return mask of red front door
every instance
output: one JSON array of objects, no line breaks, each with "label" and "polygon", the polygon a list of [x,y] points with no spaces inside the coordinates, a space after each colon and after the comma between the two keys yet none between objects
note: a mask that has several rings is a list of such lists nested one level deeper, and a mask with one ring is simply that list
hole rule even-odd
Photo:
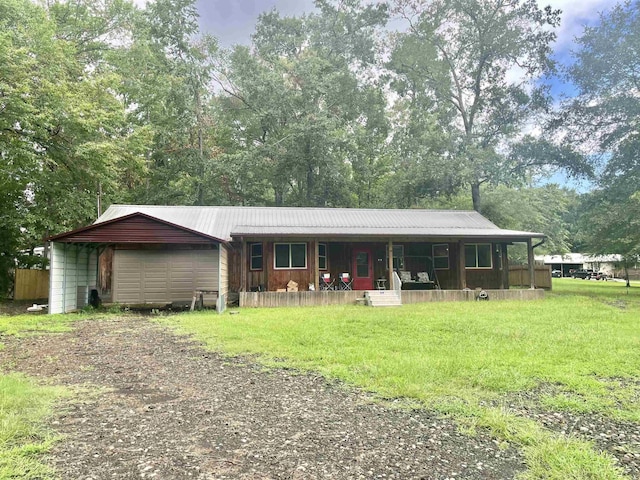
[{"label": "red front door", "polygon": [[373,266],[371,248],[362,248],[356,247],[353,252],[353,290],[373,290]]}]

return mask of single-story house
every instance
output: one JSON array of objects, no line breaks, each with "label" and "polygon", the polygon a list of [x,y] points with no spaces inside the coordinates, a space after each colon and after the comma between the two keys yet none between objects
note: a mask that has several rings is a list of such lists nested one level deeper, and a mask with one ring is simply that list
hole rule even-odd
[{"label": "single-story house", "polygon": [[552,269],[561,271],[563,277],[571,276],[572,270],[587,269],[591,269],[605,273],[612,276],[616,274],[622,261],[622,256],[617,254],[603,255],[590,255],[579,253],[567,253],[562,255],[553,255],[535,256],[535,260],[551,266]]},{"label": "single-story house", "polygon": [[112,205],[94,224],[50,237],[51,253],[49,310],[53,313],[73,311],[86,305],[93,290],[106,302],[128,305],[165,305],[191,301],[198,290],[221,311],[232,296],[241,306],[353,302],[366,291],[399,289],[468,292],[476,289],[509,291],[508,244],[521,243],[528,245],[530,284],[534,290],[534,238],[544,242],[545,234],[501,229],[475,211],[260,207],[207,206],[154,206]]}]

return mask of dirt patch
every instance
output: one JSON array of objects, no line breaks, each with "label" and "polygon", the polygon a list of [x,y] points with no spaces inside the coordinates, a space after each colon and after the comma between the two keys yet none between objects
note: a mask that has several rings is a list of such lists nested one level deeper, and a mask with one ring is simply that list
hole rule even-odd
[{"label": "dirt patch", "polygon": [[515,448],[501,448],[484,433],[472,438],[459,433],[453,422],[426,411],[392,408],[375,403],[365,394],[316,376],[281,370],[267,370],[245,358],[227,358],[204,350],[200,345],[136,316],[117,319],[79,322],[73,332],[9,340],[0,355],[0,366],[73,387],[90,387],[93,393],[82,396],[82,400],[63,405],[51,425],[65,437],[53,450],[50,462],[64,479],[140,478],[177,479],[318,479],[387,478],[404,479],[509,479],[524,469],[523,459]]},{"label": "dirt patch", "polygon": [[[16,301],[12,300],[0,300],[0,315],[20,315],[28,313],[27,308],[32,306],[35,303],[39,305],[46,304],[48,300],[45,299],[41,300],[20,300]],[[46,312],[46,308],[41,312],[32,313],[32,315],[45,314]]]}]

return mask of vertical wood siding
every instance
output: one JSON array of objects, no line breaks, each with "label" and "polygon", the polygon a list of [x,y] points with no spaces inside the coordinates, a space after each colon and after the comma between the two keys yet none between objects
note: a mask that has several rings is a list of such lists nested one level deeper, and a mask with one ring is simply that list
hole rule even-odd
[{"label": "vertical wood siding", "polygon": [[14,300],[27,300],[44,299],[48,298],[49,292],[49,270],[21,269],[16,269],[15,274],[15,279]]}]

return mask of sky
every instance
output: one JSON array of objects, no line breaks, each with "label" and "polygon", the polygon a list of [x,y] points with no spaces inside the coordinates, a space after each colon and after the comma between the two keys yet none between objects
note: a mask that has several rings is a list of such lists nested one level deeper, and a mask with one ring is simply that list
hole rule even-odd
[{"label": "sky", "polygon": [[[300,15],[315,10],[313,0],[198,0],[196,4],[200,15],[200,26],[203,31],[216,37],[222,47],[230,47],[236,44],[249,44],[258,17],[261,13],[276,9],[284,16]],[[549,4],[553,8],[562,10],[562,23],[556,32],[558,37],[554,47],[554,58],[561,63],[565,64],[570,61],[575,37],[580,35],[584,26],[597,24],[598,14],[612,5],[612,0],[537,0],[541,9]],[[571,88],[563,84],[558,79],[552,82],[552,93],[559,95],[563,93],[571,94]],[[137,0],[140,4],[146,0]]]},{"label": "sky", "polygon": [[[226,47],[236,44],[245,44],[249,43],[258,15],[275,8],[283,15],[295,15],[313,11],[313,0],[197,0],[197,6],[200,16],[202,29],[218,38],[222,46]],[[610,7],[614,3],[610,0],[537,0],[540,7],[550,5],[555,9],[559,8],[563,11],[562,23],[558,32],[557,51],[561,54],[568,52],[575,36],[580,34],[583,25],[587,24],[592,25],[598,19],[598,12]]]}]

